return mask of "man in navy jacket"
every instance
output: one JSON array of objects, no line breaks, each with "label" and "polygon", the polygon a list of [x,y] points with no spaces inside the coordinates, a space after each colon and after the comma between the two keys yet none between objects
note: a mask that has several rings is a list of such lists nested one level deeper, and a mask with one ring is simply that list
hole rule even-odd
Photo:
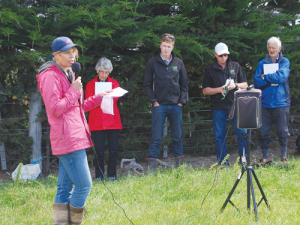
[{"label": "man in navy jacket", "polygon": [[143,86],[149,101],[152,103],[152,135],[149,150],[149,154],[146,160],[151,174],[155,171],[159,150],[161,140],[165,121],[168,117],[170,126],[172,139],[173,153],[176,159],[175,167],[184,164],[184,158],[182,140],[181,133],[182,135],[182,106],[187,103],[188,93],[188,85],[189,81],[183,62],[172,53],[175,42],[175,36],[170,34],[166,33],[161,38],[160,48],[161,52],[147,62],[146,66]]},{"label": "man in navy jacket", "polygon": [[[281,42],[279,38],[275,37],[272,37],[268,40],[267,45],[269,55],[264,59],[259,62],[254,77],[254,86],[262,90],[262,126],[260,129],[259,145],[261,146],[263,154],[262,163],[267,163],[271,161],[268,154],[270,141],[270,133],[273,123],[276,127],[279,138],[279,143],[281,147],[281,161],[287,161],[286,153],[287,151],[287,139],[289,135],[288,129],[289,109],[290,105],[289,84],[288,78],[290,71],[289,67],[290,63],[288,59],[284,57],[281,51]],[[274,63],[278,64],[278,68],[277,72],[265,74],[264,69],[264,64],[274,64]]]}]

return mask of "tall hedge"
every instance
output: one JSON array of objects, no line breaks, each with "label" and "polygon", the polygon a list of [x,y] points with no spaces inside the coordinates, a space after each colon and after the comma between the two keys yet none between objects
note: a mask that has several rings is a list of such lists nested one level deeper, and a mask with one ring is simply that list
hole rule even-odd
[{"label": "tall hedge", "polygon": [[[6,144],[8,159],[29,158],[31,141],[28,137],[28,107],[29,97],[36,89],[36,75],[39,67],[51,53],[50,47],[53,39],[58,36],[69,36],[74,42],[84,46],[79,61],[82,65],[81,77],[84,85],[96,75],[94,67],[99,58],[105,56],[112,60],[114,68],[111,76],[119,81],[121,86],[130,92],[118,102],[124,129],[121,133],[120,148],[121,157],[132,157],[143,158],[147,153],[150,138],[151,124],[150,104],[147,100],[142,87],[144,72],[146,61],[158,53],[160,36],[166,32],[174,34],[176,38],[174,53],[184,61],[190,81],[189,102],[184,108],[184,144],[186,153],[195,154],[214,153],[213,142],[208,99],[202,97],[202,81],[205,67],[212,63],[214,46],[219,42],[225,42],[229,47],[231,58],[241,64],[247,76],[249,84],[253,83],[253,77],[258,61],[267,55],[266,40],[272,36],[279,36],[283,43],[283,54],[291,60],[291,70],[290,81],[292,101],[292,113],[297,113],[300,93],[298,89],[299,79],[299,26],[295,22],[299,7],[299,1],[293,1],[232,0],[157,0],[125,0],[121,1],[111,0],[93,0],[63,1],[56,0],[42,1],[22,1],[2,0],[0,4],[0,101],[2,118],[0,132],[0,140]],[[44,148],[48,142],[47,121],[44,112],[40,115],[44,120]],[[170,138],[164,143],[170,146]]]}]

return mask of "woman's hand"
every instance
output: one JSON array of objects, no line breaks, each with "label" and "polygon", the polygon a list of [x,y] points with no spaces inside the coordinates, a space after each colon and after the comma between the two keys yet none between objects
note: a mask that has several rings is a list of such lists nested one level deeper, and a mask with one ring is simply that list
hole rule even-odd
[{"label": "woman's hand", "polygon": [[97,95],[103,96],[107,95],[112,92],[114,91],[112,90],[109,90],[101,92]]},{"label": "woman's hand", "polygon": [[80,91],[82,88],[81,77],[78,77],[75,81],[75,75],[73,75],[73,78],[71,86],[77,90],[78,91]]}]

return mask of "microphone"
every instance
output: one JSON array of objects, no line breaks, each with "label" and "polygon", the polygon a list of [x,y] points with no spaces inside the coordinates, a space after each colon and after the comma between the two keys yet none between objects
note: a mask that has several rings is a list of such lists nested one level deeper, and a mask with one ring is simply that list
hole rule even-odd
[{"label": "microphone", "polygon": [[[71,67],[73,72],[77,75],[77,78],[81,69],[81,67],[80,63],[76,62],[74,63],[73,63]],[[84,93],[82,90],[82,107],[84,110]],[[80,102],[79,99],[78,101]]]},{"label": "microphone", "polygon": [[74,63],[73,63],[71,67],[73,72],[77,75],[79,75],[80,69],[81,71],[81,67],[80,63],[76,62]]}]

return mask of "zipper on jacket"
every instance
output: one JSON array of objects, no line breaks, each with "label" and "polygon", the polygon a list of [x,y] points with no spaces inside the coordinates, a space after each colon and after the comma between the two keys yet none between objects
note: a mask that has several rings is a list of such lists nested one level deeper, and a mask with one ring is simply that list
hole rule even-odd
[{"label": "zipper on jacket", "polygon": [[65,120],[65,116],[63,115],[62,127],[62,131],[63,139],[64,141],[64,128]]},{"label": "zipper on jacket", "polygon": [[168,66],[167,64],[167,72],[168,86],[168,101],[170,101],[169,87],[169,80],[170,82],[169,75],[169,69],[168,71],[170,63]]}]

